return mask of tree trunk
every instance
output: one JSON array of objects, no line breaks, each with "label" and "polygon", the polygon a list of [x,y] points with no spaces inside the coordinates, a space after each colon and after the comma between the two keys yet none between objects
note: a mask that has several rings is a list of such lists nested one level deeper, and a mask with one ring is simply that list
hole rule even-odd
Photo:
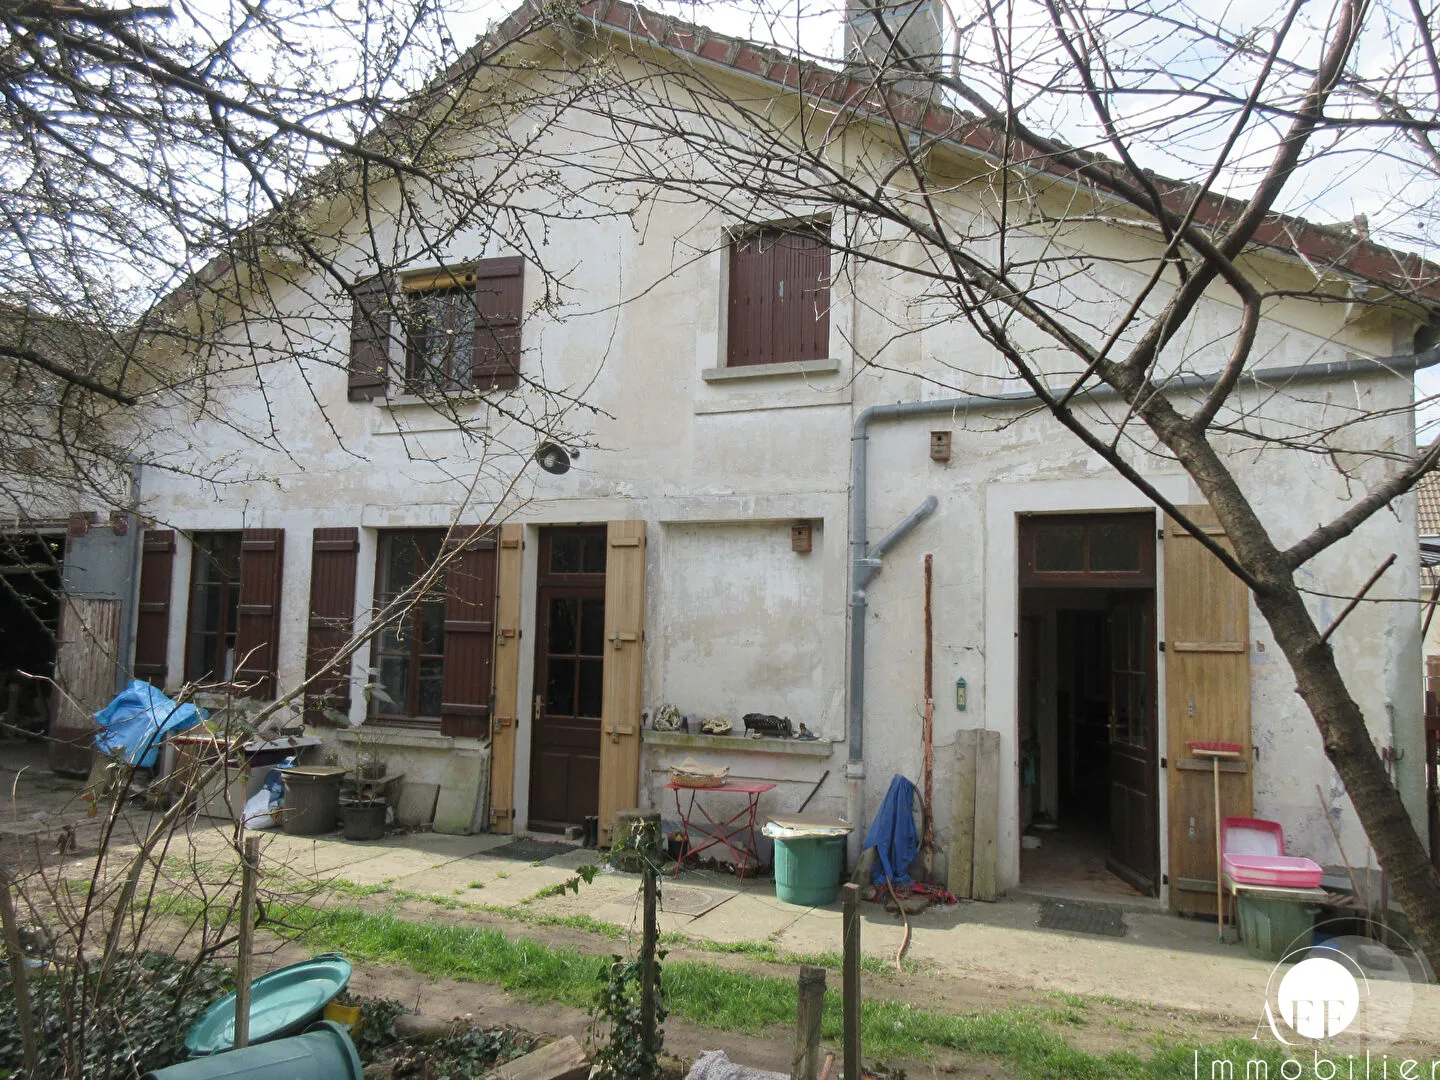
[{"label": "tree trunk", "polygon": [[1297,678],[1297,692],[1310,710],[1321,733],[1325,752],[1339,775],[1378,858],[1432,968],[1440,970],[1440,878],[1377,752],[1361,711],[1348,692],[1329,645],[1323,642],[1294,582],[1256,595],[1256,602]]}]

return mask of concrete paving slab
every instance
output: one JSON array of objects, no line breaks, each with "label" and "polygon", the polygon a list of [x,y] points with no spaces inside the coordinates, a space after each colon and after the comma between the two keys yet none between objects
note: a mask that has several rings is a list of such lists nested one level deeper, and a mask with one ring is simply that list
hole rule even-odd
[{"label": "concrete paving slab", "polygon": [[[513,863],[506,877],[487,881],[479,897],[474,898],[473,902],[499,906],[512,906],[533,895],[541,889],[570,879],[574,875],[571,871],[559,868],[523,866],[523,869],[516,869]],[[406,887],[401,883],[397,883],[397,887]]]},{"label": "concrete paving slab", "polygon": [[447,858],[458,858],[477,854],[499,845],[511,838],[482,834],[467,836],[451,835],[429,832],[420,832],[389,837],[373,845],[388,849],[435,852]]},{"label": "concrete paving slab", "polygon": [[767,898],[747,893],[737,893],[728,900],[682,927],[682,931],[692,936],[727,944],[751,941],[762,941],[780,933],[807,913],[808,909],[782,904],[772,896]]},{"label": "concrete paving slab", "polygon": [[[360,885],[371,885],[398,881],[408,876],[432,869],[445,863],[454,861],[437,852],[413,851],[389,849],[358,862],[337,865],[332,868],[333,875]],[[453,888],[465,884],[459,881]],[[395,883],[392,887],[405,887]]]},{"label": "concrete paving slab", "polygon": [[[635,881],[605,875],[601,875],[588,885],[582,883],[578,893],[566,892],[562,895],[547,897],[529,905],[530,909],[549,915],[561,916],[580,914],[592,914],[595,908],[611,903],[633,904],[640,888]],[[477,893],[481,902],[485,902],[485,892]]]},{"label": "concrete paving slab", "polygon": [[[604,904],[597,907],[590,912],[591,916],[597,920],[619,926],[628,931],[638,933],[642,931],[643,915],[642,906],[635,898],[631,900]],[[692,917],[663,911],[657,911],[657,927],[661,934],[673,932],[690,933],[689,927],[694,921]]]},{"label": "concrete paving slab", "polygon": [[583,866],[598,864],[601,857],[600,853],[593,849],[577,848],[545,860],[543,865],[568,869],[575,869]]},{"label": "concrete paving slab", "polygon": [[[834,953],[843,951],[842,916],[837,907],[807,909],[772,940],[778,949],[799,954],[816,953]],[[904,937],[904,924],[877,908],[875,912],[861,912],[861,949],[864,954],[889,959],[893,958]],[[918,949],[913,942],[909,954],[913,959]],[[954,949],[954,940],[951,936],[945,948]]]}]

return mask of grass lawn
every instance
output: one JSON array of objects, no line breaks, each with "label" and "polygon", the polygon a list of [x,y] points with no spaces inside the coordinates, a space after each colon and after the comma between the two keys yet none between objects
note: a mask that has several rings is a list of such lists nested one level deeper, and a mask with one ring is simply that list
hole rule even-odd
[{"label": "grass lawn", "polygon": [[[1128,1077],[1146,1080],[1194,1080],[1198,1049],[1200,1076],[1209,1076],[1213,1059],[1236,1061],[1238,1076],[1245,1076],[1245,1061],[1267,1058],[1270,1076],[1280,1076],[1280,1055],[1246,1039],[1205,1045],[1156,1044],[1138,1035],[1136,1052],[1096,1055],[1074,1047],[1050,1026],[1083,1023],[1084,1001],[1076,998],[1053,1009],[1007,1009],[963,1015],[942,1013],[872,996],[862,1002],[862,1041],[867,1060],[926,1059],[938,1048],[995,1060],[1028,1080]],[[413,922],[385,912],[373,913],[351,907],[288,912],[286,922],[306,919],[305,942],[321,949],[342,949],[353,960],[400,964],[425,974],[495,984],[511,994],[536,1003],[557,1002],[584,1009],[592,1006],[606,960],[573,949],[508,938],[495,929]],[[729,969],[706,962],[689,960],[663,964],[663,985],[671,1017],[718,1030],[760,1034],[794,1024],[797,990],[794,980]],[[840,993],[828,992],[822,1036],[837,1043],[842,1033]]]}]

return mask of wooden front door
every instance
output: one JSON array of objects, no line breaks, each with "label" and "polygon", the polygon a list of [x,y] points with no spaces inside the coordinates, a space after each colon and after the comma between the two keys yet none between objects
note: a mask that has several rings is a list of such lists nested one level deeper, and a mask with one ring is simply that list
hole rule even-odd
[{"label": "wooden front door", "polygon": [[548,527],[540,535],[532,746],[530,777],[529,823],[534,828],[557,829],[598,813],[600,796],[600,754],[604,669],[606,570],[606,527]]},{"label": "wooden front door", "polygon": [[1108,620],[1110,645],[1109,828],[1108,868],[1144,893],[1157,895],[1159,882],[1157,716],[1155,705],[1155,663],[1154,594],[1152,590],[1113,592]]},{"label": "wooden front door", "polygon": [[[1216,870],[1212,762],[1191,752],[1190,741],[1235,743],[1241,747],[1240,759],[1220,761],[1221,816],[1251,816],[1252,803],[1248,588],[1190,534],[1167,519],[1164,532],[1167,751],[1168,755],[1168,867],[1171,908],[1179,912],[1210,915],[1216,912]],[[1222,543],[1227,543],[1209,506],[1182,507],[1189,518]]]}]

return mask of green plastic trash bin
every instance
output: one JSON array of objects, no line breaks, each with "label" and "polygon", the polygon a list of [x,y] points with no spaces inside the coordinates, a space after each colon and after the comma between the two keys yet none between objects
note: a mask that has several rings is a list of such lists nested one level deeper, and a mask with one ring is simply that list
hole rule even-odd
[{"label": "green plastic trash bin", "polygon": [[1238,915],[1241,940],[1247,952],[1255,958],[1268,961],[1279,961],[1290,952],[1310,945],[1316,916],[1320,910],[1317,906],[1297,901],[1259,898],[1242,890],[1238,900]]},{"label": "green plastic trash bin", "polygon": [[190,1060],[145,1074],[143,1080],[287,1080],[362,1080],[364,1073],[357,1051],[343,1025],[330,1021],[320,1021],[302,1034]]},{"label": "green plastic trash bin", "polygon": [[774,837],[774,867],[777,898],[783,902],[809,907],[822,906],[833,902],[837,895],[846,847],[846,838],[842,836],[816,836],[812,837]]}]

